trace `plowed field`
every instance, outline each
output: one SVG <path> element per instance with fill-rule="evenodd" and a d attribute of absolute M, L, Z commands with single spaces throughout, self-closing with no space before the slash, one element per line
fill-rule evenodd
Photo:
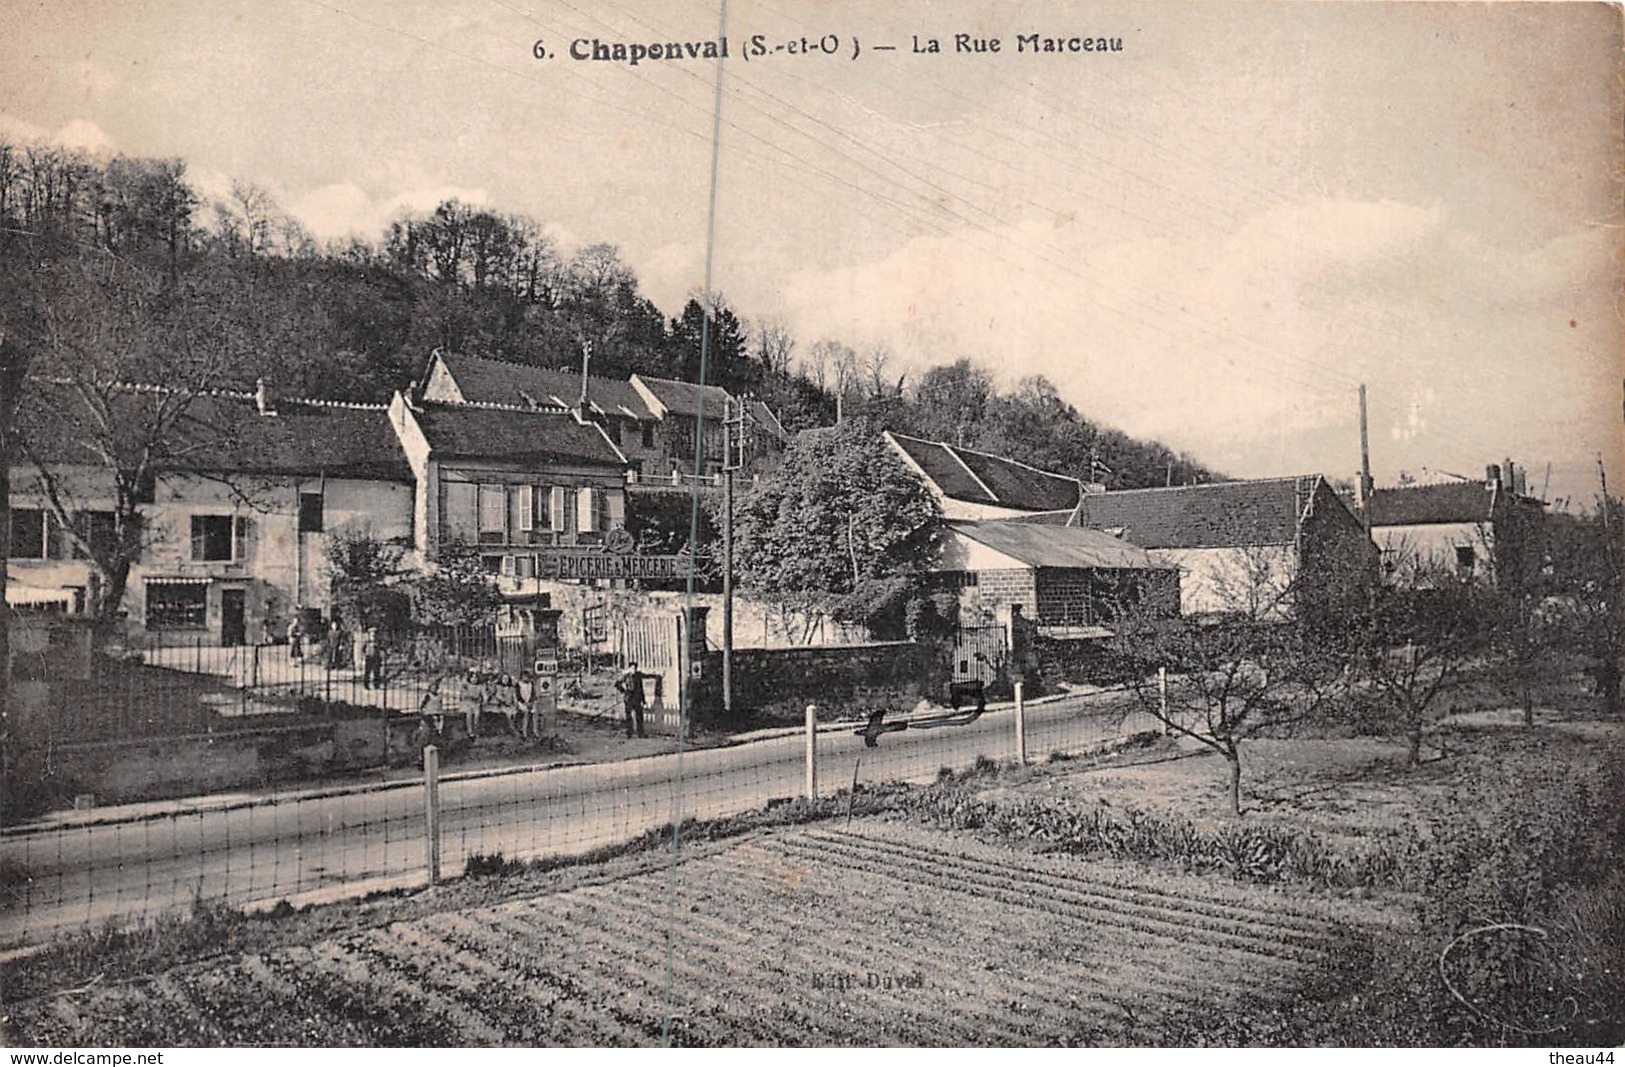
<path fill-rule="evenodd" d="M 1169 1039 L 1169 1021 L 1191 1011 L 1284 1004 L 1354 927 L 1387 923 L 1384 912 L 1138 869 L 1006 850 L 904 825 L 878 821 L 753 837 L 670 866 L 491 906 L 450 911 L 258 955 L 225 954 L 159 974 L 10 1005 L 6 1039 L 16 1045 L 338 1044 L 342 1045 L 653 1044 L 668 1034 L 676 1044 L 1159 1044 Z"/>

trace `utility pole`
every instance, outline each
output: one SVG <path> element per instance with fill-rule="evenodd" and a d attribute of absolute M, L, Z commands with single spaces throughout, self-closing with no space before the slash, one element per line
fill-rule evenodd
<path fill-rule="evenodd" d="M 589 401 L 589 369 L 593 346 L 590 339 L 583 339 L 582 344 L 582 357 L 581 390 L 579 401 L 579 407 L 581 415 L 585 419 Z"/>
<path fill-rule="evenodd" d="M 734 473 L 743 464 L 745 407 L 729 398 L 725 403 L 723 426 L 724 455 L 723 460 L 724 516 L 723 543 L 723 605 L 722 696 L 725 715 L 731 715 L 733 708 L 733 535 Z"/>
<path fill-rule="evenodd" d="M 1367 410 L 1367 394 L 1366 385 L 1362 383 L 1359 387 L 1359 411 L 1361 459 L 1360 508 L 1362 526 L 1367 539 L 1371 539 L 1372 531 L 1369 503 L 1373 487 L 1370 464 Z"/>

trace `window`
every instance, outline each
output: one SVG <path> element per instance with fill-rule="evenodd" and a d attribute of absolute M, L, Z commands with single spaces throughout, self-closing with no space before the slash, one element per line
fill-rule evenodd
<path fill-rule="evenodd" d="M 192 559 L 199 562 L 231 562 L 240 558 L 245 524 L 241 518 L 228 515 L 193 515 L 191 521 Z"/>
<path fill-rule="evenodd" d="M 299 499 L 299 508 L 298 529 L 300 533 L 318 533 L 324 530 L 324 499 L 322 493 L 301 493 Z"/>
<path fill-rule="evenodd" d="M 442 481 L 443 492 L 441 525 L 444 539 L 449 542 L 468 543 L 477 540 L 477 510 L 476 487 L 472 482 Z"/>
<path fill-rule="evenodd" d="M 515 558 L 515 564 L 514 577 L 524 579 L 534 577 L 535 573 L 535 556 L 522 555 Z"/>
<path fill-rule="evenodd" d="M 199 582 L 173 582 L 149 581 L 146 585 L 146 624 L 148 629 L 203 629 L 207 623 L 207 584 Z"/>
<path fill-rule="evenodd" d="M 91 553 L 105 556 L 115 552 L 117 541 L 117 536 L 113 513 L 108 511 L 85 511 L 77 514 L 76 519 L 77 532 L 80 538 L 89 545 Z M 85 551 L 75 546 L 73 553 L 74 558 L 81 559 L 87 558 Z"/>
<path fill-rule="evenodd" d="M 1470 546 L 1459 546 L 1455 548 L 1457 573 L 1461 577 L 1469 577 L 1473 575 L 1475 564 L 1475 550 Z"/>
<path fill-rule="evenodd" d="M 564 486 L 552 486 L 548 495 L 552 529 L 563 532 L 574 530 L 576 523 L 576 495 Z"/>
<path fill-rule="evenodd" d="M 644 449 L 652 449 L 656 447 L 655 440 L 655 425 L 651 422 L 644 422 L 640 424 L 641 432 L 641 444 Z"/>
<path fill-rule="evenodd" d="M 46 512 L 38 509 L 14 509 L 11 514 L 11 540 L 8 557 L 16 559 L 46 559 L 47 537 L 47 527 Z"/>
<path fill-rule="evenodd" d="M 533 540 L 545 540 L 535 534 L 549 530 L 553 527 L 551 511 L 551 489 L 546 486 L 532 486 L 527 488 L 529 493 L 529 520 L 525 528 L 533 533 Z"/>
<path fill-rule="evenodd" d="M 498 555 L 485 555 L 481 557 L 482 568 L 485 573 L 493 575 L 500 575 L 503 567 L 503 562 L 505 557 Z"/>
<path fill-rule="evenodd" d="M 584 533 L 596 532 L 602 528 L 596 523 L 599 517 L 596 507 L 596 500 L 603 495 L 592 487 L 583 486 L 576 490 L 577 505 L 578 531 Z"/>
<path fill-rule="evenodd" d="M 505 488 L 501 485 L 482 484 L 478 488 L 478 538 L 481 543 L 503 543 L 507 540 L 506 528 L 507 508 Z"/>

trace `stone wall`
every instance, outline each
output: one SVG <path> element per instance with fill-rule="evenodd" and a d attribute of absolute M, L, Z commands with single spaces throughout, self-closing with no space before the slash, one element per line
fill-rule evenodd
<path fill-rule="evenodd" d="M 1028 568 L 978 570 L 974 572 L 977 584 L 966 589 L 962 601 L 962 620 L 969 623 L 980 619 L 1005 618 L 1010 604 L 1020 604 L 1025 616 L 1030 619 L 1038 618 L 1038 597 L 1035 570 Z"/>
<path fill-rule="evenodd" d="M 806 704 L 818 704 L 821 720 L 852 717 L 859 709 L 885 706 L 901 709 L 912 707 L 923 697 L 945 704 L 949 674 L 948 652 L 933 645 L 900 642 L 842 646 L 736 650 L 734 657 L 734 704 L 739 724 L 754 722 L 802 723 Z M 720 677 L 720 656 L 709 656 L 705 668 L 707 677 Z"/>

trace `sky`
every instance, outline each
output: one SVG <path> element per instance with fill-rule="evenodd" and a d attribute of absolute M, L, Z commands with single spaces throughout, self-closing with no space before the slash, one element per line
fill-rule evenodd
<path fill-rule="evenodd" d="M 821 338 L 892 349 L 896 376 L 968 356 L 1007 386 L 1041 373 L 1088 418 L 1166 443 L 1234 476 L 1353 475 L 1359 468 L 1358 385 L 1367 384 L 1374 480 L 1471 478 L 1510 456 L 1552 500 L 1592 501 L 1601 453 L 1617 490 L 1625 485 L 1625 373 L 1621 316 L 1622 39 L 1620 10 L 1586 3 L 863 3 L 808 0 L 678 0 L 544 0 L 36 3 L 2 0 L 9 32 L 0 43 L 0 137 L 51 141 L 99 152 L 182 158 L 204 195 L 224 195 L 234 178 L 259 183 L 320 238 L 378 237 L 391 218 L 454 198 L 535 217 L 564 249 L 611 241 L 668 316 L 710 282 L 743 317 L 781 319 L 805 348 Z M 702 42 L 726 33 L 731 49 L 722 64 L 701 59 L 621 62 L 572 59 L 572 42 Z M 1122 39 L 1121 51 L 1041 53 L 1019 47 L 1024 35 Z M 955 35 L 999 42 L 999 51 L 958 52 Z M 808 39 L 810 53 L 770 49 Z"/>

